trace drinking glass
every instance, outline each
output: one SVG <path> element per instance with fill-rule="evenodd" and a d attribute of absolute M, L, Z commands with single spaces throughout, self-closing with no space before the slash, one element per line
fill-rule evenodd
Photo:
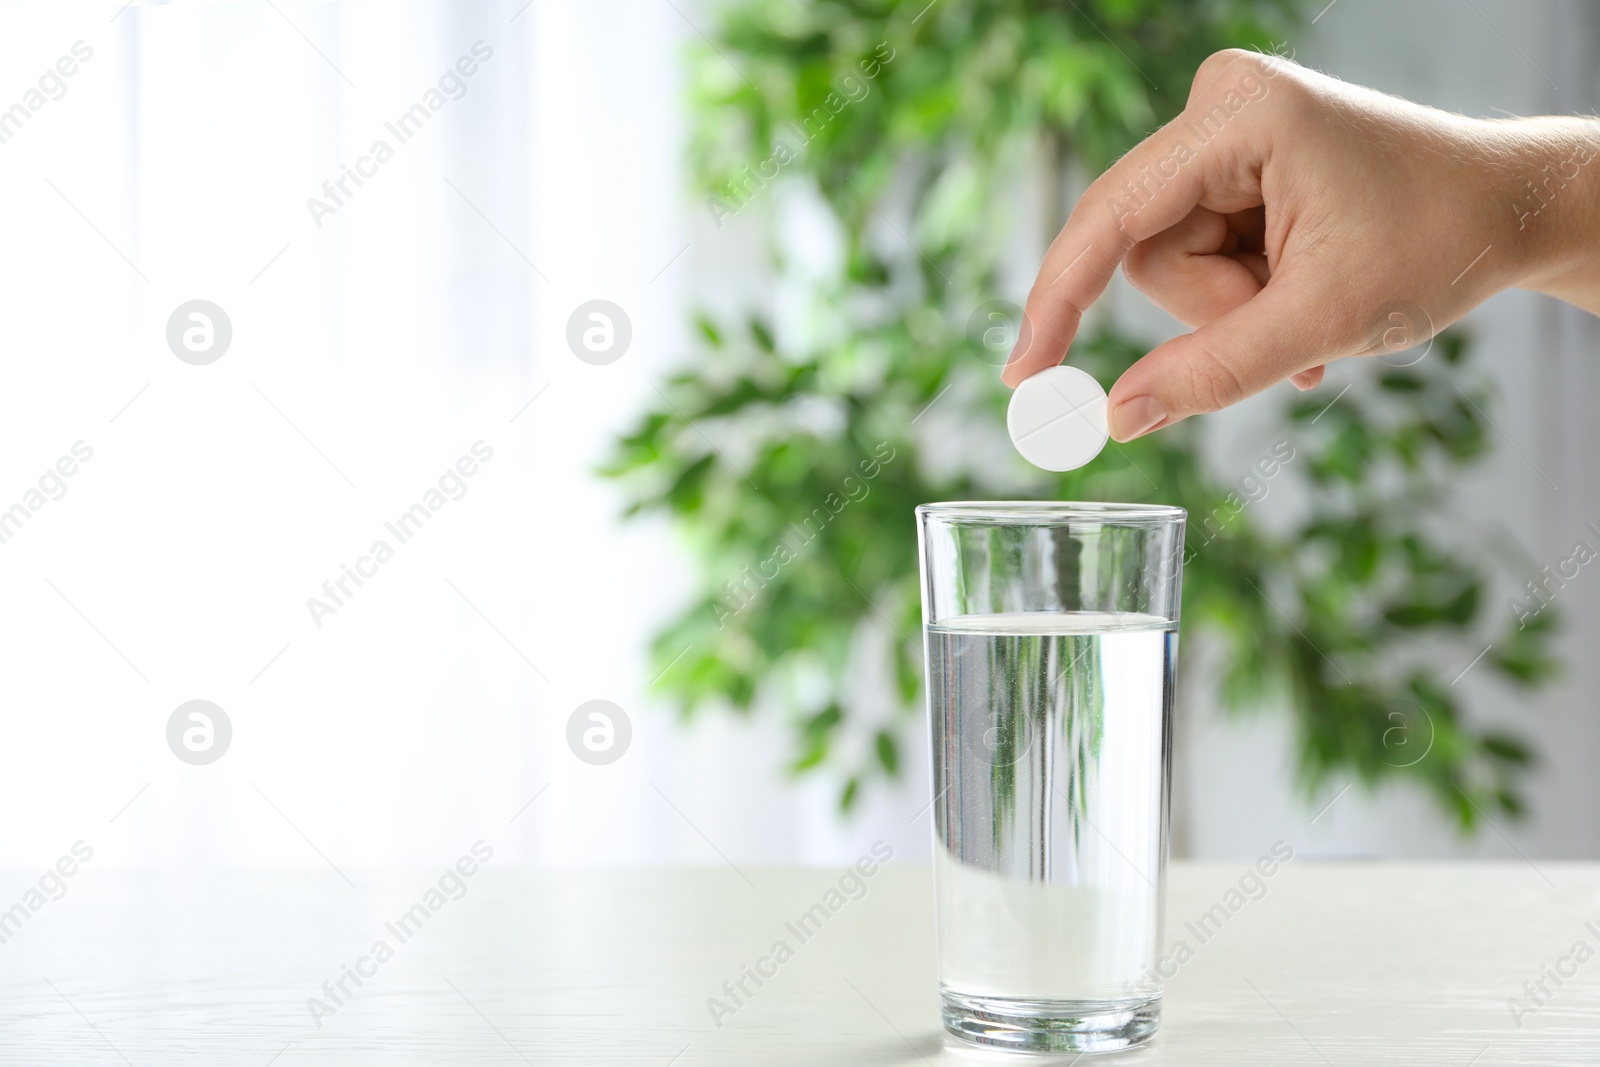
<path fill-rule="evenodd" d="M 938 965 L 944 1027 L 981 1045 L 1042 1051 L 1101 1051 L 1145 1041 L 1159 1025 L 1162 986 L 1156 965 L 1161 950 L 1169 801 L 1171 716 L 1186 512 L 1178 507 L 1095 503 L 931 503 L 917 508 L 931 745 Z"/>

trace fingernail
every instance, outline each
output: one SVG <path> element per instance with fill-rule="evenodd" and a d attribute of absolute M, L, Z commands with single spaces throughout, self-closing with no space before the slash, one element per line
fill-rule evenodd
<path fill-rule="evenodd" d="M 1168 417 L 1167 411 L 1159 399 L 1150 395 L 1140 395 L 1123 402 L 1112 411 L 1109 418 L 1111 437 L 1120 442 L 1126 442 L 1145 434 Z"/>
<path fill-rule="evenodd" d="M 1019 326 L 1017 339 L 1002 368 L 1002 381 L 1013 387 L 1021 382 L 1011 381 L 1011 367 L 1024 356 L 1031 346 L 1032 334 L 1031 322 L 1024 313 Z"/>
<path fill-rule="evenodd" d="M 1001 379 L 1002 383 L 1008 387 L 1013 389 L 1020 385 L 1024 377 L 1019 373 L 1014 365 L 1015 361 L 1010 361 L 1002 368 Z"/>
<path fill-rule="evenodd" d="M 1002 382 L 1014 388 L 1019 382 L 1013 380 L 1014 375 L 1013 368 L 1024 353 L 1024 347 L 1020 342 L 1013 349 L 1007 358 L 1005 363 L 1002 367 Z"/>

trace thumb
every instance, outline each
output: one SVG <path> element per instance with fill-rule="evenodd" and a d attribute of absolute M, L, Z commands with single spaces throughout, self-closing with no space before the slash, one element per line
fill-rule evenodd
<path fill-rule="evenodd" d="M 1336 326 L 1339 319 L 1324 290 L 1282 274 L 1244 304 L 1202 328 L 1159 345 L 1127 370 L 1109 393 L 1109 425 L 1112 438 L 1124 442 L 1197 413 L 1217 411 L 1298 373 L 1345 354 Z"/>

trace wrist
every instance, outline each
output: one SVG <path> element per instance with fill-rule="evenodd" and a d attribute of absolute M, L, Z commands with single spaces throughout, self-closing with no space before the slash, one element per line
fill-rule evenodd
<path fill-rule="evenodd" d="M 1505 232 L 1515 266 L 1510 285 L 1548 294 L 1600 312 L 1600 123 L 1578 118 L 1541 118 L 1506 124 L 1516 130 L 1517 149 L 1505 158 L 1504 179 L 1496 185 L 1512 194 L 1506 210 L 1510 220 Z"/>

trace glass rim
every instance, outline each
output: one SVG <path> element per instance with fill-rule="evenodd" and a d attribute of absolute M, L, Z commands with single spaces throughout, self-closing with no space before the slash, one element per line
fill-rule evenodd
<path fill-rule="evenodd" d="M 959 501 L 926 503 L 916 507 L 918 518 L 937 518 L 959 523 L 982 524 L 1025 524 L 1094 521 L 1111 524 L 1157 524 L 1184 521 L 1187 516 L 1186 509 L 1178 506 L 1113 502 L 1039 501 Z"/>

